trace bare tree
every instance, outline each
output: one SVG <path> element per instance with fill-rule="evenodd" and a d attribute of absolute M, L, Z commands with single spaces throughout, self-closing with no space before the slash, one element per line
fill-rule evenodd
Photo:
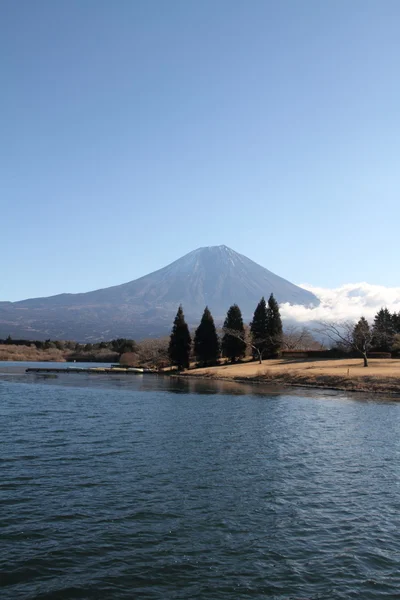
<path fill-rule="evenodd" d="M 321 321 L 316 331 L 320 334 L 325 336 L 331 341 L 346 351 L 350 351 L 354 350 L 362 355 L 364 363 L 364 367 L 368 367 L 368 354 L 372 344 L 372 333 L 368 323 L 364 317 L 362 317 L 355 325 L 352 321 L 336 322 Z"/>
<path fill-rule="evenodd" d="M 160 369 L 168 365 L 169 365 L 168 348 L 169 338 L 165 337 L 161 338 L 150 338 L 143 340 L 137 344 L 136 351 L 126 353 L 121 356 L 121 362 L 128 364 L 131 366 L 141 366 Z"/>
<path fill-rule="evenodd" d="M 248 328 L 245 328 L 245 331 L 241 332 L 233 329 L 227 328 L 222 328 L 222 333 L 223 335 L 227 334 L 231 336 L 244 342 L 248 348 L 251 348 L 257 356 L 259 363 L 262 364 L 263 356 L 265 349 L 263 345 L 266 342 L 270 342 L 270 337 L 267 339 L 253 339 L 250 332 Z"/>
<path fill-rule="evenodd" d="M 300 328 L 298 325 L 289 325 L 284 328 L 282 343 L 284 349 L 289 351 L 302 350 L 319 350 L 323 349 L 323 344 L 316 340 L 309 329 L 305 327 Z"/>
<path fill-rule="evenodd" d="M 394 335 L 392 349 L 394 352 L 400 351 L 400 333 L 398 333 Z"/>

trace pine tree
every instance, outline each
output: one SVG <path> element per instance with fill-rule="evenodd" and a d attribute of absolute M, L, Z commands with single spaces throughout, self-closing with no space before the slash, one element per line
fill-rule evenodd
<path fill-rule="evenodd" d="M 191 338 L 188 327 L 186 323 L 181 305 L 180 304 L 174 322 L 170 338 L 168 352 L 171 363 L 177 366 L 179 371 L 189 367 L 189 361 L 191 345 Z"/>
<path fill-rule="evenodd" d="M 252 321 L 250 325 L 250 329 L 252 341 L 253 355 L 254 360 L 257 357 L 261 361 L 266 351 L 268 335 L 268 328 L 267 309 L 265 299 L 263 296 L 255 310 Z"/>
<path fill-rule="evenodd" d="M 390 352 L 393 342 L 395 332 L 392 315 L 387 308 L 381 308 L 378 312 L 375 317 L 372 331 L 373 335 L 373 347 L 377 350 L 385 352 Z"/>
<path fill-rule="evenodd" d="M 369 325 L 367 320 L 362 316 L 355 326 L 353 330 L 353 334 L 352 339 L 354 349 L 362 354 L 364 362 L 364 367 L 368 367 L 368 353 L 371 347 L 372 335 Z"/>
<path fill-rule="evenodd" d="M 197 362 L 204 365 L 211 365 L 216 363 L 220 354 L 220 345 L 213 318 L 208 307 L 206 307 L 203 314 L 201 321 L 195 333 L 194 344 L 194 349 Z"/>
<path fill-rule="evenodd" d="M 222 350 L 223 356 L 229 358 L 231 362 L 235 362 L 236 360 L 241 358 L 245 355 L 246 349 L 245 333 L 241 311 L 238 305 L 234 304 L 229 309 L 223 326 L 224 332 L 222 340 Z"/>
<path fill-rule="evenodd" d="M 395 335 L 396 334 L 400 334 L 400 312 L 396 313 L 394 312 L 392 315 L 392 322 Z"/>
<path fill-rule="evenodd" d="M 266 353 L 269 358 L 275 357 L 281 349 L 282 343 L 283 332 L 279 306 L 272 293 L 271 294 L 268 301 L 267 316 L 267 336 Z"/>

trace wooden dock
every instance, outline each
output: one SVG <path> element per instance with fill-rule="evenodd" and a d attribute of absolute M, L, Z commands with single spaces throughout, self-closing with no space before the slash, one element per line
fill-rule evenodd
<path fill-rule="evenodd" d="M 35 374 L 83 374 L 81 373 L 90 374 L 110 374 L 114 375 L 127 374 L 133 374 L 137 375 L 146 374 L 156 374 L 156 372 L 148 369 L 133 368 L 113 367 L 67 367 L 63 368 L 51 367 L 34 367 L 32 368 L 27 368 L 25 372 Z"/>

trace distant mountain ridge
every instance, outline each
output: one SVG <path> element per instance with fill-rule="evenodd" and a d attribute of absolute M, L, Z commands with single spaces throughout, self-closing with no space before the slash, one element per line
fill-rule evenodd
<path fill-rule="evenodd" d="M 319 301 L 316 296 L 280 277 L 246 257 L 225 246 L 213 246 L 196 249 L 161 269 L 133 281 L 120 285 L 79 294 L 61 294 L 49 297 L 29 299 L 17 302 L 0 302 L 0 336 L 25 337 L 29 339 L 72 339 L 80 341 L 94 341 L 119 337 L 140 338 L 168 334 L 179 303 L 183 305 L 186 318 L 190 325 L 197 324 L 204 307 L 208 305 L 216 321 L 222 322 L 230 305 L 235 302 L 239 305 L 246 320 L 250 319 L 261 296 L 268 297 L 272 292 L 279 303 L 318 305 Z"/>

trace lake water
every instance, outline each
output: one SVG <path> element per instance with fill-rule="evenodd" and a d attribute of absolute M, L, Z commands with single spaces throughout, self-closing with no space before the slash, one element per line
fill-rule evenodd
<path fill-rule="evenodd" d="M 379 399 L 314 392 L 307 396 L 246 386 L 143 376 L 63 375 L 51 378 L 24 374 L 25 365 L 2 363 L 0 367 L 0 597 L 6 599 L 114 599 L 277 599 L 315 600 L 400 598 L 400 403 Z"/>

